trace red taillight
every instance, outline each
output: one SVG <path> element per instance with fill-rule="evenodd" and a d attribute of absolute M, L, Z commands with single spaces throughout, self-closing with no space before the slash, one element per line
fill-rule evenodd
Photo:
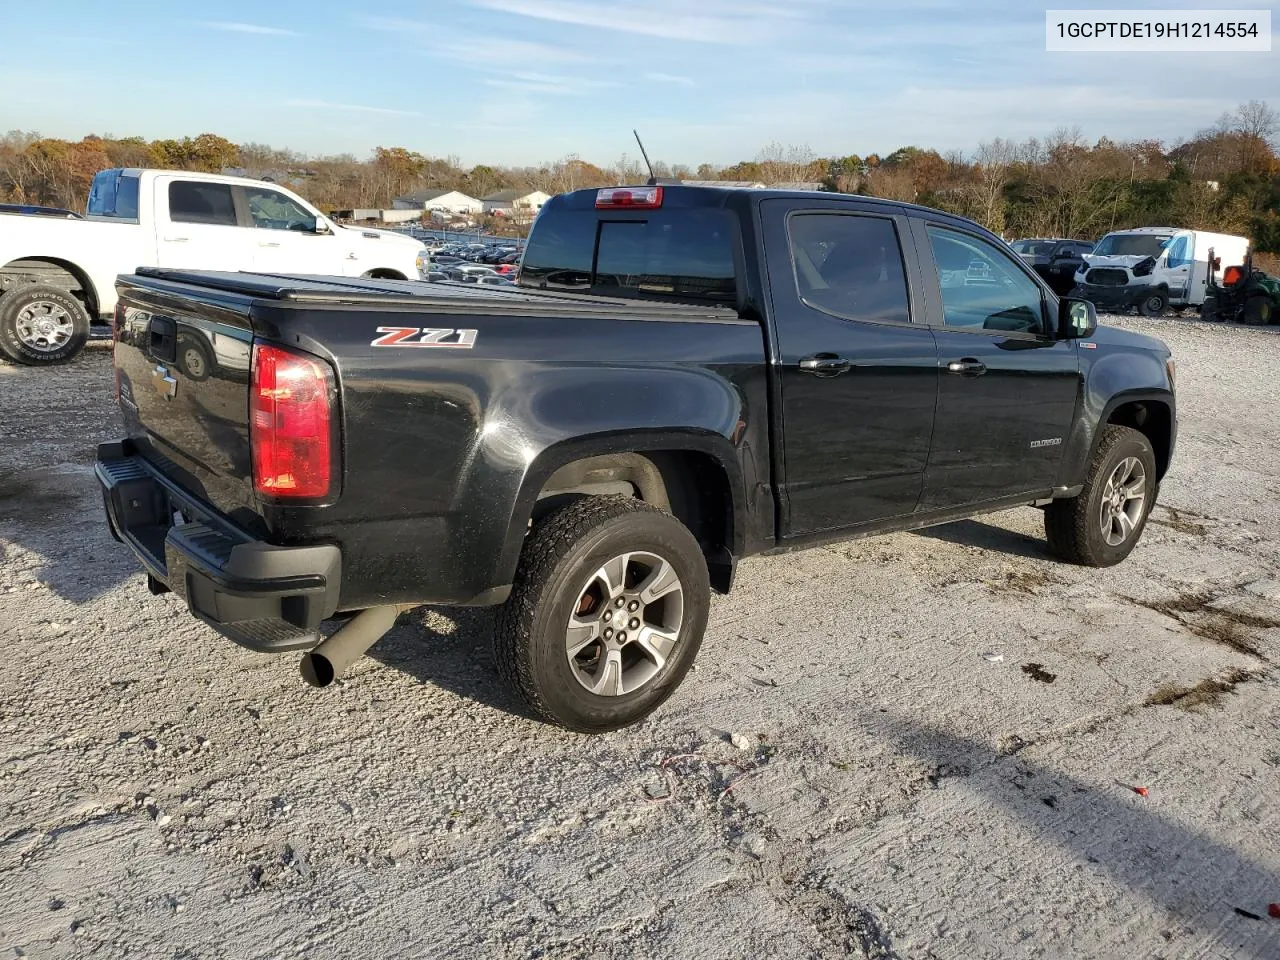
<path fill-rule="evenodd" d="M 250 405 L 250 435 L 255 489 L 261 494 L 274 497 L 318 498 L 329 495 L 331 480 L 331 398 L 332 379 L 327 365 L 320 360 L 265 344 L 255 343 L 253 347 Z"/>
<path fill-rule="evenodd" d="M 654 209 L 662 206 L 663 188 L 659 186 L 648 186 L 646 187 L 623 187 L 602 189 L 598 191 L 595 205 L 598 209 L 603 208 Z"/>

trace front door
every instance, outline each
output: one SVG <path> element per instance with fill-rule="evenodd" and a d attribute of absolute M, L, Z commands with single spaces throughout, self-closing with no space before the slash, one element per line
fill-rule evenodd
<path fill-rule="evenodd" d="M 779 199 L 762 203 L 776 339 L 777 365 L 782 404 L 783 536 L 804 537 L 912 513 L 916 509 L 929 452 L 938 385 L 937 356 L 932 333 L 925 325 L 913 322 L 913 295 L 902 241 L 910 242 L 905 218 L 850 209 L 806 209 L 805 202 Z"/>
<path fill-rule="evenodd" d="M 345 262 L 341 243 L 334 233 L 316 234 L 317 217 L 286 195 L 270 187 L 242 187 L 245 206 L 252 227 L 254 250 L 253 270 L 260 273 L 342 275 L 352 273 Z"/>
<path fill-rule="evenodd" d="M 1023 265 L 981 236 L 916 220 L 913 225 L 922 262 L 935 268 L 924 271 L 930 280 L 929 317 L 938 345 L 940 383 L 934 438 L 919 509 L 933 511 L 1026 494 L 1043 494 L 1054 485 L 1075 413 L 1081 382 L 1076 340 L 1056 340 L 1050 307 L 1057 307 Z"/>

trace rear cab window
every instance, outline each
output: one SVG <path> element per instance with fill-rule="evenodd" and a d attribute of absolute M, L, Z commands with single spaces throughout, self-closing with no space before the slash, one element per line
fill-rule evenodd
<path fill-rule="evenodd" d="M 88 216 L 137 222 L 139 215 L 139 176 L 118 168 L 101 171 L 93 177 L 86 210 Z"/>
<path fill-rule="evenodd" d="M 737 297 L 736 249 L 739 243 L 734 215 L 718 206 L 673 204 L 656 209 L 600 210 L 585 206 L 579 197 L 561 198 L 543 208 L 533 231 L 519 271 L 520 286 L 615 296 L 733 304 Z"/>

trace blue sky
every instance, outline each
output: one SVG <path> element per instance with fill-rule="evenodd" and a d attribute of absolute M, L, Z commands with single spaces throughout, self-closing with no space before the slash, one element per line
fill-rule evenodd
<path fill-rule="evenodd" d="M 798 0 L 399 0 L 365 5 L 327 0 L 187 5 L 137 0 L 52 0 L 16 5 L 6 15 L 6 55 L 0 66 L 0 126 L 74 138 L 90 132 L 157 137 L 216 132 L 238 142 L 257 141 L 314 154 L 348 152 L 364 157 L 375 145 L 397 145 L 470 163 L 533 164 L 573 153 L 603 165 L 636 153 L 630 130 L 638 126 L 653 158 L 680 163 L 750 160 L 765 143 L 806 144 L 820 155 L 886 153 L 904 144 L 966 151 L 993 136 L 1044 136 L 1060 125 L 1079 125 L 1088 138 L 1186 138 L 1240 101 L 1280 91 L 1280 43 L 1268 54 L 1051 54 L 1044 51 L 1044 6 L 1009 2 Z M 1167 10 L 1171 5 L 1127 0 L 1127 7 Z"/>

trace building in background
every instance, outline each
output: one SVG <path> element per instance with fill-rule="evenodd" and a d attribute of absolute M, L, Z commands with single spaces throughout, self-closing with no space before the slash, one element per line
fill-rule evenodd
<path fill-rule="evenodd" d="M 528 191 L 517 189 L 508 189 L 485 196 L 482 200 L 484 213 L 501 216 L 507 216 L 516 219 L 528 219 L 536 215 L 545 203 L 550 199 L 549 195 L 540 191 Z"/>
<path fill-rule="evenodd" d="M 394 200 L 393 207 L 399 210 L 438 211 L 461 215 L 475 215 L 481 213 L 484 208 L 482 201 L 457 191 L 438 190 L 420 190 Z"/>

